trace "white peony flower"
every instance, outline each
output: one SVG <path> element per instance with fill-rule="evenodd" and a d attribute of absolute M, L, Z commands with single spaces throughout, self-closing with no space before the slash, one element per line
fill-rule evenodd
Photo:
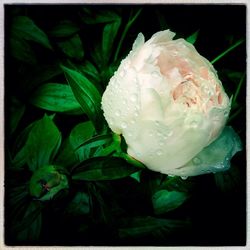
<path fill-rule="evenodd" d="M 117 71 L 111 79 L 102 98 L 102 105 L 105 117 L 112 131 L 118 134 L 122 134 L 128 146 L 128 154 L 146 165 L 149 169 L 166 174 L 185 176 L 191 176 L 204 173 L 220 171 L 229 167 L 225 165 L 220 167 L 202 163 L 202 159 L 196 157 L 202 150 L 216 140 L 223 130 L 230 110 L 230 101 L 211 63 L 199 54 L 194 47 L 183 39 L 172 40 L 175 34 L 168 30 L 155 33 L 150 40 L 144 43 L 144 36 L 140 33 L 135 41 L 131 52 L 121 63 Z M 238 149 L 231 139 L 231 151 L 235 153 Z"/>

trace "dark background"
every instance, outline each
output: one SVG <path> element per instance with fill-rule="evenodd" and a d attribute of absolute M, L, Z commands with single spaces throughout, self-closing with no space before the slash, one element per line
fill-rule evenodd
<path fill-rule="evenodd" d="M 60 210 L 60 202 L 58 210 L 50 210 L 53 204 L 47 207 L 44 212 L 41 238 L 36 242 L 27 242 L 23 244 L 53 245 L 155 245 L 225 246 L 237 245 L 241 246 L 246 244 L 246 157 L 245 153 L 246 123 L 245 107 L 246 103 L 246 88 L 244 85 L 238 98 L 239 105 L 244 108 L 238 117 L 229 123 L 241 137 L 244 149 L 233 158 L 232 169 L 237 169 L 237 182 L 232 174 L 233 183 L 227 191 L 223 191 L 215 182 L 213 175 L 195 177 L 195 185 L 192 197 L 189 201 L 168 216 L 172 218 L 188 217 L 191 221 L 191 227 L 189 231 L 179 232 L 164 240 L 157 240 L 144 237 L 137 239 L 119 240 L 116 236 L 114 228 L 110 228 L 106 226 L 95 225 L 85 234 L 76 234 L 74 230 L 74 221 L 62 220 L 63 216 Z M 177 37 L 187 37 L 199 29 L 199 35 L 195 46 L 199 53 L 209 60 L 213 59 L 223 51 L 228 48 L 230 44 L 242 38 L 246 38 L 246 6 L 242 5 L 164 5 L 146 4 L 144 5 L 88 5 L 92 10 L 107 9 L 116 10 L 126 20 L 131 9 L 143 8 L 142 12 L 130 30 L 123 44 L 121 54 L 123 58 L 130 51 L 133 42 L 138 33 L 142 32 L 147 40 L 156 32 L 162 29 L 169 29 L 177 33 Z M 14 95 L 27 104 L 27 111 L 21 122 L 20 130 L 25 127 L 32 121 L 41 116 L 42 111 L 27 103 L 27 92 L 18 84 L 19 76 L 16 66 L 16 61 L 10 56 L 9 33 L 13 15 L 19 14 L 29 16 L 42 30 L 46 31 L 60 20 L 71 20 L 83 28 L 80 34 L 85 48 L 86 58 L 90 57 L 91 50 L 87 50 L 92 41 L 88 40 L 89 35 L 98 37 L 98 30 L 84 27 L 80 16 L 81 6 L 77 5 L 5 5 L 5 86 L 6 146 L 13 144 L 13 139 L 8 134 L 9 111 L 8 106 L 10 94 Z M 246 68 L 246 47 L 245 43 L 223 58 L 214 65 L 222 81 L 224 87 L 229 96 L 235 92 L 236 85 L 222 72 L 226 70 L 245 72 Z M 56 122 L 63 134 L 67 134 L 72 124 L 82 120 L 79 116 L 66 119 L 62 115 Z M 8 215 L 8 211 L 12 207 L 6 203 L 5 216 L 6 244 L 11 245 L 20 244 L 8 230 L 11 219 Z M 130 202 L 135 202 L 135 212 L 143 214 L 152 214 L 144 197 L 140 197 L 137 204 L 136 199 Z M 56 60 L 61 54 L 51 55 L 39 48 L 35 48 L 40 61 L 45 62 Z M 129 193 L 133 193 L 133 185 L 125 181 L 125 187 L 117 181 L 113 181 L 112 186 L 120 188 L 123 193 L 127 188 Z M 5 178 L 13 178 L 7 168 Z M 6 192 L 8 195 L 8 183 L 6 179 Z M 127 210 L 131 210 L 128 205 L 124 205 Z"/>

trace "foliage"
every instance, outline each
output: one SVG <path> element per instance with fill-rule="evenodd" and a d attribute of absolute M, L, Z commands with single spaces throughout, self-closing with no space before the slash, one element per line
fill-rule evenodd
<path fill-rule="evenodd" d="M 101 108 L 101 97 L 110 78 L 117 68 L 120 62 L 128 53 L 137 34 L 142 31 L 148 38 L 157 31 L 168 28 L 176 32 L 178 37 L 183 37 L 196 46 L 198 51 L 213 63 L 229 96 L 233 96 L 231 112 L 227 125 L 234 127 L 245 147 L 245 87 L 246 80 L 244 12 L 244 6 L 216 6 L 136 5 L 82 5 L 78 6 L 34 5 L 6 5 L 5 101 L 6 127 L 5 133 L 6 209 L 6 244 L 11 245 L 187 245 L 244 245 L 245 185 L 245 159 L 244 150 L 233 158 L 232 167 L 226 172 L 183 179 L 149 171 L 141 164 L 126 154 L 126 144 L 122 137 L 112 134 L 105 121 Z M 210 22 L 208 26 L 205 19 L 210 11 L 214 12 L 213 18 L 209 17 Z M 184 22 L 180 28 L 178 16 L 182 16 Z M 230 21 L 235 14 L 241 16 L 235 21 Z M 226 15 L 221 23 L 221 15 Z"/>

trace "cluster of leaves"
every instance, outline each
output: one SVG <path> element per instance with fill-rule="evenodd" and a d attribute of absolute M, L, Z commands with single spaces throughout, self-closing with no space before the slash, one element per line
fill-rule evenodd
<path fill-rule="evenodd" d="M 101 105 L 101 96 L 108 82 L 122 59 L 131 48 L 131 44 L 125 45 L 125 41 L 129 41 L 129 32 L 144 12 L 142 7 L 125 8 L 104 6 L 100 7 L 81 6 L 73 13 L 77 16 L 65 18 L 60 17 L 47 25 L 34 16 L 31 7 L 8 8 L 6 51 L 6 170 L 6 238 L 8 244 L 76 244 L 91 245 L 140 244 L 139 238 L 146 244 L 165 243 L 176 244 L 176 239 L 181 236 L 184 242 L 190 236 L 186 232 L 191 227 L 190 219 L 191 215 L 183 212 L 189 206 L 193 191 L 197 185 L 195 177 L 184 180 L 151 172 L 129 157 L 126 153 L 126 146 L 122 138 L 111 133 L 102 114 Z M 245 72 L 226 70 L 222 75 L 237 85 L 233 100 L 231 122 L 243 111 L 238 99 L 245 77 Z M 218 187 L 232 191 L 232 183 L 239 174 L 233 167 L 233 172 L 216 174 L 215 179 Z M 199 32 L 195 32 L 186 38 L 191 44 L 196 42 Z M 232 42 L 230 47 L 223 55 L 241 44 L 243 40 Z M 164 24 L 161 16 L 158 28 Z M 214 63 L 223 56 L 214 59 Z M 135 35 L 141 30 L 136 30 Z"/>

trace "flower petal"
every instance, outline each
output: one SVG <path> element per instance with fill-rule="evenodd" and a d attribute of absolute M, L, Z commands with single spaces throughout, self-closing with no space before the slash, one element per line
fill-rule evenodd
<path fill-rule="evenodd" d="M 225 127 L 218 139 L 205 148 L 190 161 L 181 168 L 173 169 L 169 174 L 173 175 L 184 176 L 194 176 L 214 172 L 212 173 L 228 170 L 230 167 L 230 160 L 237 152 L 242 150 L 241 142 L 239 137 L 233 129 L 232 127 Z"/>

